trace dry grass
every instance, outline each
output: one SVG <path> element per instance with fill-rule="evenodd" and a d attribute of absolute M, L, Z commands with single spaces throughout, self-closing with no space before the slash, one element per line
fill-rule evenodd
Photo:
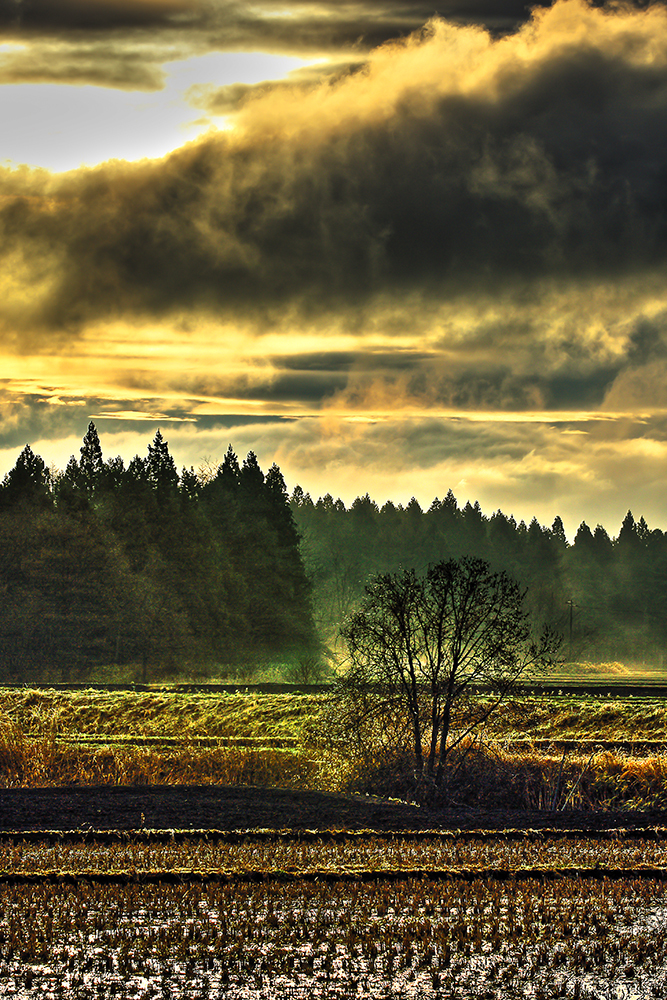
<path fill-rule="evenodd" d="M 667 703 L 659 699 L 608 699 L 584 697 L 562 697 L 537 696 L 515 698 L 501 706 L 494 716 L 487 736 L 499 739 L 562 739 L 612 741 L 650 741 L 667 740 Z"/>
<path fill-rule="evenodd" d="M 192 738 L 196 736 L 223 737 L 241 735 L 266 739 L 298 736 L 316 710 L 320 699 L 310 695 L 204 694 L 109 692 L 92 690 L 70 692 L 0 688 L 0 717 L 8 716 L 28 734 L 42 735 L 46 727 L 55 726 L 60 736 L 94 735 Z"/>
<path fill-rule="evenodd" d="M 370 754 L 342 771 L 339 789 L 382 796 L 394 796 L 432 806 L 538 811 L 583 810 L 661 810 L 667 808 L 667 754 L 636 757 L 626 753 L 607 751 L 555 753 L 528 745 L 517 749 L 495 745 L 468 746 L 452 759 L 445 786 L 437 788 L 427 781 L 415 782 L 412 758 L 404 755 L 376 757 Z"/>
<path fill-rule="evenodd" d="M 289 750 L 234 747 L 202 748 L 184 740 L 175 745 L 162 748 L 115 745 L 91 749 L 60 741 L 51 733 L 27 735 L 15 724 L 3 719 L 0 723 L 0 787 L 50 787 L 73 785 L 163 785 L 198 784 L 229 785 L 246 784 L 300 788 L 312 787 L 318 783 L 318 765 L 316 761 Z"/>
<path fill-rule="evenodd" d="M 362 764 L 326 750 L 321 739 L 326 700 L 320 696 L 295 695 L 68 692 L 0 689 L 0 787 L 24 787 L 82 785 L 195 784 L 249 784 L 329 791 L 351 790 L 424 801 L 434 798 L 428 788 L 416 788 L 410 759 L 381 759 L 368 755 Z M 667 707 L 662 701 L 520 698 L 500 708 L 483 747 L 469 748 L 467 757 L 448 785 L 444 797 L 449 805 L 531 809 L 572 808 L 594 809 L 667 808 L 667 755 L 653 753 L 640 756 L 616 750 L 563 752 L 531 743 L 531 737 L 542 739 L 605 740 L 661 740 L 667 735 Z M 124 745 L 123 738 L 151 740 L 151 746 Z M 95 745 L 85 744 L 86 737 L 96 737 Z M 256 745 L 238 745 L 243 738 Z"/>
<path fill-rule="evenodd" d="M 198 694 L 84 691 L 70 692 L 0 688 L 0 719 L 7 716 L 27 734 L 41 735 L 49 727 L 55 726 L 61 738 L 81 735 L 191 738 L 242 736 L 266 740 L 291 738 L 308 742 L 322 722 L 328 696 L 292 694 Z M 526 696 L 509 701 L 496 712 L 487 736 L 500 739 L 545 738 L 615 740 L 667 740 L 667 703 L 659 700 Z"/>
<path fill-rule="evenodd" d="M 301 838 L 298 834 L 269 840 L 249 834 L 238 840 L 208 838 L 165 841 L 128 837 L 114 841 L 47 838 L 27 841 L 0 837 L 0 872 L 2 876 L 62 873 L 132 874 L 157 872 L 246 874 L 253 873 L 267 877 L 286 874 L 296 877 L 317 873 L 342 874 L 381 872 L 390 875 L 419 871 L 456 872 L 559 870 L 570 868 L 601 869 L 627 875 L 633 870 L 666 868 L 667 850 L 664 840 L 608 837 L 604 840 L 586 837 L 512 836 L 447 837 L 423 835 L 405 838 L 398 833 L 385 837 L 368 833 L 336 841 L 326 834 L 316 838 Z"/>

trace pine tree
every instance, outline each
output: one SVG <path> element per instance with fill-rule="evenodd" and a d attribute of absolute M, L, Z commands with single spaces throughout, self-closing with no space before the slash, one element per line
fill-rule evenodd
<path fill-rule="evenodd" d="M 105 463 L 103 468 L 102 481 L 105 490 L 111 493 L 117 492 L 121 489 L 126 471 L 123 460 L 121 456 L 116 456 Z"/>
<path fill-rule="evenodd" d="M 216 479 L 221 487 L 230 493 L 235 493 L 240 485 L 240 469 L 237 457 L 230 443 L 218 473 Z"/>
<path fill-rule="evenodd" d="M 561 517 L 557 515 L 554 519 L 550 531 L 551 537 L 558 551 L 563 552 L 567 549 L 568 545 L 563 523 Z"/>
<path fill-rule="evenodd" d="M 88 506 L 88 497 L 83 487 L 80 466 L 73 454 L 69 460 L 65 471 L 57 477 L 55 484 L 55 495 L 56 505 L 59 510 L 73 513 L 77 512 L 82 513 Z"/>
<path fill-rule="evenodd" d="M 0 506 L 12 506 L 18 503 L 28 503 L 43 507 L 52 507 L 51 476 L 42 458 L 34 453 L 28 443 L 19 456 L 13 469 L 7 473 L 0 489 Z"/>
<path fill-rule="evenodd" d="M 297 484 L 294 489 L 290 498 L 290 504 L 293 509 L 297 510 L 303 508 L 303 509 L 312 510 L 314 505 L 309 493 L 305 493 L 302 487 Z"/>
<path fill-rule="evenodd" d="M 621 527 L 616 543 L 618 549 L 631 558 L 634 553 L 641 547 L 641 540 L 638 534 L 636 524 L 632 512 L 628 510 Z"/>
<path fill-rule="evenodd" d="M 607 532 L 602 526 L 598 524 L 595 529 L 594 534 L 594 541 L 595 545 L 594 552 L 599 565 L 608 564 L 613 557 L 613 544 Z"/>
<path fill-rule="evenodd" d="M 101 447 L 97 431 L 92 420 L 89 425 L 80 450 L 81 457 L 79 462 L 80 484 L 89 500 L 92 499 L 100 482 L 103 470 L 103 461 Z"/>
<path fill-rule="evenodd" d="M 180 479 L 180 495 L 184 502 L 196 502 L 199 496 L 200 484 L 192 466 L 190 469 L 183 467 Z"/>
<path fill-rule="evenodd" d="M 258 463 L 257 457 L 253 451 L 250 451 L 246 457 L 241 468 L 239 480 L 241 490 L 244 495 L 244 504 L 250 503 L 254 506 L 262 506 L 262 501 L 264 497 L 264 475 Z"/>
<path fill-rule="evenodd" d="M 175 494 L 178 486 L 178 476 L 174 461 L 168 449 L 168 442 L 163 438 L 158 428 L 152 445 L 148 444 L 148 456 L 146 460 L 146 467 L 149 480 L 158 497 L 158 502 L 162 503 Z"/>
<path fill-rule="evenodd" d="M 592 532 L 586 522 L 582 521 L 575 536 L 574 543 L 574 551 L 578 554 L 586 555 L 591 554 L 594 550 L 594 541 Z"/>

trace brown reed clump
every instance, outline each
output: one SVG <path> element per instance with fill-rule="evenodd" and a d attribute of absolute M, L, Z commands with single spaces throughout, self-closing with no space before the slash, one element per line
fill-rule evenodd
<path fill-rule="evenodd" d="M 441 785 L 437 786 L 415 774 L 412 758 L 407 754 L 367 753 L 342 772 L 341 787 L 345 790 L 399 798 L 434 806 L 540 811 L 579 810 L 660 810 L 667 807 L 667 753 L 633 756 L 623 752 L 595 750 L 584 753 L 575 749 L 563 751 L 537 748 L 528 743 L 520 747 L 495 743 L 484 744 L 463 744 L 451 755 L 449 768 Z"/>

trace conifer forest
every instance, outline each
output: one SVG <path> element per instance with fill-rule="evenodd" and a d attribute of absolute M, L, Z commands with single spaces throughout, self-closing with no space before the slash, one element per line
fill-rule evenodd
<path fill-rule="evenodd" d="M 459 507 L 451 490 L 424 511 L 414 497 L 406 507 L 387 502 L 380 508 L 367 494 L 356 499 L 347 510 L 343 502 L 328 495 L 315 502 L 297 486 L 290 500 L 301 539 L 301 551 L 313 588 L 315 615 L 320 633 L 334 642 L 338 629 L 363 594 L 366 581 L 373 575 L 412 567 L 422 574 L 430 564 L 469 555 L 487 560 L 494 570 L 505 570 L 526 589 L 525 602 L 536 633 L 547 624 L 563 636 L 562 653 L 566 661 L 613 661 L 662 666 L 667 633 L 667 532 L 650 528 L 642 517 L 637 521 L 629 510 L 615 538 L 601 524 L 592 529 L 583 521 L 571 543 L 567 540 L 561 517 L 556 516 L 550 528 L 540 525 L 535 517 L 528 525 L 499 510 L 487 517 L 476 502 Z"/>
<path fill-rule="evenodd" d="M 275 465 L 264 475 L 251 451 L 241 465 L 230 447 L 222 463 L 205 477 L 184 468 L 179 476 L 166 441 L 158 430 L 145 458 L 137 456 L 126 467 L 120 457 L 104 461 L 97 430 L 91 422 L 78 460 L 73 456 L 62 474 L 53 476 L 43 459 L 26 446 L 0 488 L 0 659 L 6 681 L 87 679 L 95 666 L 137 663 L 144 681 L 189 664 L 241 662 L 313 650 L 316 640 L 310 606 L 310 592 L 283 477 Z"/>
<path fill-rule="evenodd" d="M 547 528 L 534 519 L 527 525 L 499 511 L 487 516 L 476 502 L 460 507 L 451 490 L 424 510 L 414 498 L 406 507 L 387 501 L 381 508 L 366 493 L 348 507 L 329 493 L 315 502 L 297 485 L 289 497 L 280 469 L 274 463 L 265 475 L 252 451 L 241 463 L 230 445 L 221 463 L 179 472 L 159 429 L 143 457 L 104 459 L 98 432 L 91 421 L 77 459 L 73 455 L 64 471 L 54 473 L 27 444 L 0 486 L 0 659 L 3 681 L 74 681 L 94 678 L 96 667 L 114 670 L 133 663 L 143 681 L 208 665 L 212 672 L 251 663 L 324 661 L 337 645 L 341 625 L 362 598 L 366 584 L 376 574 L 412 567 L 421 572 L 438 560 L 474 555 L 511 574 L 526 590 L 526 605 L 536 630 L 548 624 L 562 633 L 565 660 L 618 660 L 662 666 L 667 632 L 667 534 L 628 512 L 616 536 L 583 522 L 569 543 L 560 516 Z"/>

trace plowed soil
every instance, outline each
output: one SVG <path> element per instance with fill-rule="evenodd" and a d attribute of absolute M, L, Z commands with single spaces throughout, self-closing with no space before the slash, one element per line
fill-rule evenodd
<path fill-rule="evenodd" d="M 489 812 L 474 810 L 431 811 L 403 803 L 369 798 L 260 787 L 180 786 L 104 786 L 74 788 L 0 789 L 0 831 L 41 830 L 64 830 L 203 829 L 232 830 L 265 829 L 378 830 L 553 828 L 596 829 L 614 827 L 643 827 L 667 825 L 667 813 Z"/>

